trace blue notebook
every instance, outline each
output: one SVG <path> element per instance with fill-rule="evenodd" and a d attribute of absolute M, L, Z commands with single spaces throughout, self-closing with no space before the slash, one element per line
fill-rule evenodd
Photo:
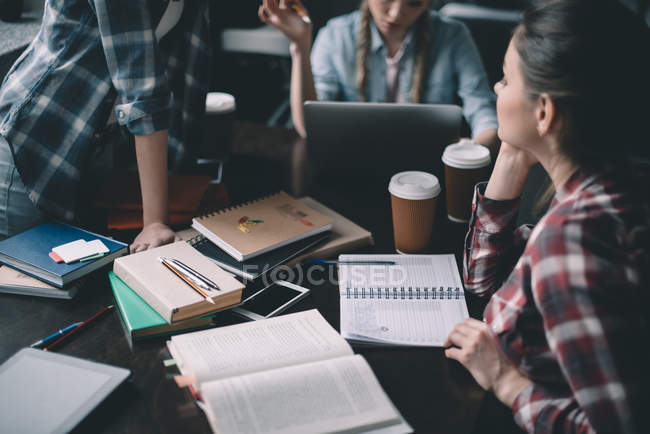
<path fill-rule="evenodd" d="M 127 253 L 128 249 L 127 244 L 113 240 L 104 236 L 78 228 L 74 226 L 57 222 L 50 222 L 41 224 L 21 233 L 0 241 L 0 262 L 34 277 L 58 287 L 62 287 L 95 270 L 111 262 L 116 258 Z M 55 262 L 49 257 L 49 253 L 54 247 L 80 239 L 91 241 L 99 238 L 110 251 L 100 258 L 84 262 L 77 262 L 68 264 Z"/>

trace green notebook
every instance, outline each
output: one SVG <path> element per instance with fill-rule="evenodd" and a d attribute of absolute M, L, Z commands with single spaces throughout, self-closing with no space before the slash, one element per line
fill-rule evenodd
<path fill-rule="evenodd" d="M 135 341 L 145 338 L 181 333 L 208 327 L 213 325 L 214 315 L 196 318 L 180 321 L 170 325 L 151 307 L 116 275 L 111 271 L 108 272 L 109 279 L 116 303 L 118 307 L 123 327 L 130 345 Z"/>

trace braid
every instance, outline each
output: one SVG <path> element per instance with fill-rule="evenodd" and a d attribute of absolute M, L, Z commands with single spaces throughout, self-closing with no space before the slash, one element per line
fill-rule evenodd
<path fill-rule="evenodd" d="M 421 103 L 424 96 L 427 71 L 428 56 L 427 55 L 430 44 L 431 34 L 430 18 L 429 13 L 425 11 L 418 20 L 416 25 L 415 44 L 416 56 L 413 75 L 412 98 L 412 103 Z"/>
<path fill-rule="evenodd" d="M 367 85 L 367 60 L 370 49 L 371 33 L 370 21 L 371 17 L 370 11 L 367 0 L 364 0 L 361 5 L 361 14 L 360 29 L 357 46 L 356 63 L 356 81 L 357 87 L 361 100 L 365 102 L 367 99 L 366 91 Z"/>

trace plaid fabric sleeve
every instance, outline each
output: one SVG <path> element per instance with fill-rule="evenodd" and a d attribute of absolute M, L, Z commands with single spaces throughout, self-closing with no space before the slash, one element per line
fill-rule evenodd
<path fill-rule="evenodd" d="M 154 33 L 154 26 L 146 0 L 93 0 L 102 44 L 111 80 L 117 92 L 119 101 L 115 108 L 115 112 L 118 122 L 128 128 L 130 132 L 136 135 L 146 135 L 169 127 L 171 96 L 166 76 L 164 63 Z"/>
<path fill-rule="evenodd" d="M 646 288 L 641 288 L 640 271 L 634 264 L 627 248 L 621 247 L 621 231 L 620 220 L 613 218 L 593 218 L 594 209 L 589 213 L 572 211 L 557 221 L 547 221 L 544 229 L 535 234 L 534 248 L 530 248 L 531 274 L 534 301 L 543 319 L 544 332 L 550 349 L 560 368 L 568 387 L 538 383 L 528 387 L 518 396 L 513 406 L 516 421 L 529 432 L 650 432 L 647 414 L 650 404 L 647 392 L 647 326 L 645 315 L 635 302 Z"/>
<path fill-rule="evenodd" d="M 511 272 L 525 245 L 530 231 L 530 226 L 523 226 L 516 229 L 515 224 L 519 207 L 519 199 L 507 200 L 492 200 L 483 196 L 487 183 L 483 182 L 476 185 L 472 207 L 472 215 L 470 220 L 469 229 L 465 239 L 463 269 L 465 289 L 477 295 L 490 295 L 496 291 Z"/>

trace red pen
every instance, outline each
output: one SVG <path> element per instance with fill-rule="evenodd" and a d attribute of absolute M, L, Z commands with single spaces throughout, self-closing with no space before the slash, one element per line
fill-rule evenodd
<path fill-rule="evenodd" d="M 44 348 L 43 351 L 48 351 L 62 341 L 75 332 L 82 328 L 89 323 L 110 309 L 114 308 L 114 305 L 110 305 L 105 307 L 80 324 L 79 326 L 75 328 L 63 335 L 58 339 L 51 344 Z"/>

